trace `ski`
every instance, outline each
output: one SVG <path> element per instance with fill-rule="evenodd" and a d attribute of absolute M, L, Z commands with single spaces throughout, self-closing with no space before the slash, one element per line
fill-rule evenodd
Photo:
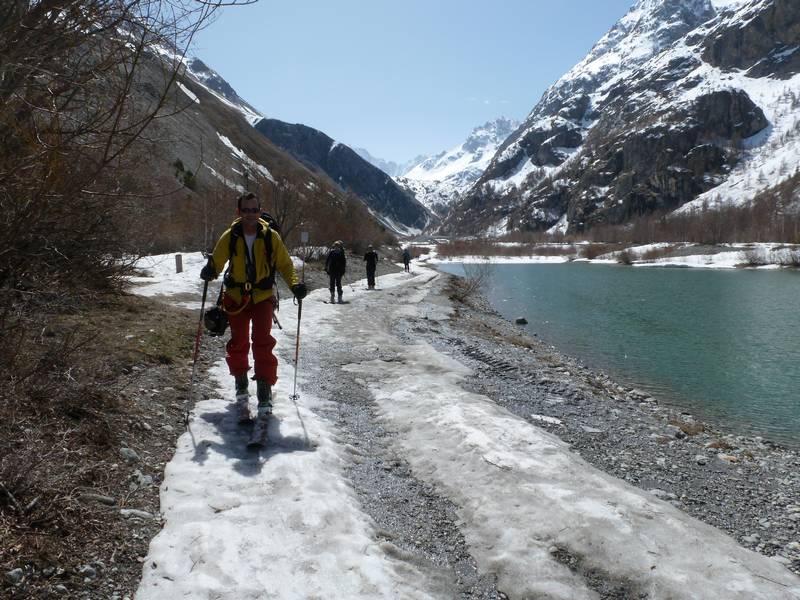
<path fill-rule="evenodd" d="M 241 394 L 237 394 L 236 407 L 237 421 L 240 425 L 252 423 L 252 419 L 249 407 L 249 396 L 245 393 Z"/>
<path fill-rule="evenodd" d="M 268 433 L 269 415 L 266 418 L 260 417 L 255 420 L 250 438 L 247 444 L 248 449 L 258 449 L 266 446 L 269 440 Z"/>

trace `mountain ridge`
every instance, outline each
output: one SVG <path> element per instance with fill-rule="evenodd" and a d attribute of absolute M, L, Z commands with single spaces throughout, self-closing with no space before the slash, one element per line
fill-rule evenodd
<path fill-rule="evenodd" d="M 402 235 L 415 235 L 421 233 L 435 218 L 414 196 L 401 188 L 385 173 L 365 160 L 347 145 L 337 142 L 322 132 L 302 124 L 291 124 L 275 119 L 264 118 L 256 123 L 255 129 L 311 169 L 325 174 L 344 191 L 351 191 L 363 198 L 370 212 L 387 227 Z"/>
<path fill-rule="evenodd" d="M 420 159 L 403 174 L 394 178 L 398 184 L 412 192 L 420 202 L 436 214 L 443 215 L 481 176 L 498 147 L 520 123 L 504 117 L 498 117 L 474 128 L 462 143 L 442 152 Z"/>
<path fill-rule="evenodd" d="M 444 220 L 443 231 L 462 234 L 522 230 L 579 231 L 598 224 L 623 223 L 637 215 L 674 210 L 695 200 L 704 203 L 737 167 L 749 171 L 766 160 L 762 148 L 790 135 L 795 128 L 779 104 L 783 86 L 790 88 L 800 70 L 799 7 L 788 0 L 755 0 L 746 3 L 703 0 L 640 0 L 596 43 L 587 55 L 547 90 L 523 123 L 500 147 L 485 172 Z M 747 193 L 731 198 L 733 204 L 755 196 L 756 188 L 749 184 Z M 771 181 L 778 183 L 786 178 L 775 169 Z M 734 72 L 737 65 L 748 70 L 747 76 Z"/>

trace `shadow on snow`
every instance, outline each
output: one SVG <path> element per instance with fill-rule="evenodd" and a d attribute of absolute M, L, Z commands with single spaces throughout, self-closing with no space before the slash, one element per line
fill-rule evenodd
<path fill-rule="evenodd" d="M 194 433 L 190 430 L 195 450 L 193 460 L 201 464 L 205 463 L 211 451 L 234 460 L 234 470 L 242 475 L 251 476 L 258 474 L 269 457 L 281 453 L 302 451 L 307 452 L 315 452 L 315 447 L 307 437 L 292 435 L 282 436 L 280 432 L 280 421 L 275 415 L 270 419 L 268 430 L 268 440 L 262 448 L 247 448 L 253 424 L 238 424 L 235 405 L 232 401 L 224 411 L 206 412 L 196 416 L 195 421 L 201 420 L 216 427 L 222 438 L 222 442 L 214 442 L 207 440 L 195 440 Z"/>

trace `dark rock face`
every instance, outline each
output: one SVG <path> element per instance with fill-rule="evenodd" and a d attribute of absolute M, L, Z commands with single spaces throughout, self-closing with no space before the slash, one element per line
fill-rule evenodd
<path fill-rule="evenodd" d="M 796 0 L 774 0 L 765 6 L 754 7 L 753 11 L 741 26 L 728 27 L 722 26 L 714 30 L 706 38 L 703 48 L 703 60 L 726 70 L 735 69 L 748 70 L 748 75 L 755 77 L 773 75 L 783 78 L 788 78 L 800 71 L 800 3 Z"/>
<path fill-rule="evenodd" d="M 741 138 L 749 137 L 764 129 L 769 124 L 762 110 L 756 106 L 745 92 L 740 90 L 726 90 L 713 92 L 698 98 L 692 110 L 683 114 L 678 113 L 679 118 L 693 119 L 697 127 L 704 131 L 706 137 L 717 136 L 730 139 L 736 134 Z"/>
<path fill-rule="evenodd" d="M 599 224 L 619 224 L 649 212 L 673 210 L 719 185 L 741 158 L 741 142 L 770 126 L 763 112 L 742 89 L 725 88 L 702 68 L 704 61 L 723 69 L 746 69 L 749 77 L 786 76 L 800 72 L 800 0 L 759 0 L 718 15 L 707 0 L 642 0 L 594 47 L 591 54 L 545 93 L 524 124 L 502 145 L 482 177 L 446 217 L 440 230 L 445 233 L 473 234 L 505 222 L 508 229 L 548 230 L 566 217 L 571 231 Z M 695 96 L 689 90 L 699 90 L 708 85 L 708 91 Z M 643 50 L 652 48 L 654 53 L 640 60 Z M 618 66 L 630 56 L 629 67 Z"/>
<path fill-rule="evenodd" d="M 429 212 L 411 195 L 398 186 L 388 175 L 362 158 L 354 151 L 345 145 L 336 143 L 327 135 L 315 129 L 299 124 L 291 124 L 273 119 L 262 119 L 254 127 L 274 143 L 288 152 L 314 171 L 323 172 L 335 183 L 346 190 L 351 190 L 364 200 L 368 207 L 376 213 L 390 219 L 399 225 L 422 230 L 433 220 Z"/>
<path fill-rule="evenodd" d="M 525 212 L 531 216 L 518 219 L 526 228 L 539 229 L 554 225 L 559 215 L 565 212 L 576 230 L 602 223 L 618 224 L 636 216 L 660 210 L 673 210 L 713 187 L 720 177 L 726 174 L 736 155 L 730 140 L 746 138 L 764 129 L 768 123 L 763 113 L 742 90 L 715 91 L 700 97 L 685 110 L 663 115 L 656 124 L 621 131 L 612 125 L 605 135 L 602 143 L 588 142 L 582 151 L 582 161 L 563 175 L 570 185 L 544 184 L 534 192 Z M 601 121 L 597 134 L 604 129 Z"/>

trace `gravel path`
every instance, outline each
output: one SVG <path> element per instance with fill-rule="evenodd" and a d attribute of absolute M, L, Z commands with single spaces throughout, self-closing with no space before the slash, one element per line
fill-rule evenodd
<path fill-rule="evenodd" d="M 696 518 L 722 529 L 747 547 L 775 559 L 800 574 L 800 503 L 797 453 L 757 440 L 722 433 L 688 415 L 659 405 L 658 401 L 636 390 L 621 387 L 601 373 L 593 372 L 525 333 L 483 305 L 471 306 L 458 303 L 451 319 L 396 317 L 391 324 L 392 334 L 409 343 L 426 342 L 474 370 L 471 390 L 483 394 L 517 415 L 561 438 L 591 464 L 663 499 Z M 391 440 L 399 433 L 386 430 L 374 413 L 375 407 L 366 386 L 342 367 L 372 358 L 393 359 L 380 353 L 366 358 L 347 346 L 347 340 L 331 339 L 304 360 L 303 369 L 312 385 L 335 403 L 323 414 L 336 426 L 353 459 L 345 471 L 364 508 L 377 525 L 381 539 L 391 541 L 404 558 L 436 574 L 457 598 L 504 598 L 493 576 L 480 575 L 458 526 L 457 508 L 428 484 L 416 478 L 406 462 L 392 452 Z M 615 582 L 581 568 L 580 559 L 564 552 L 556 557 L 581 575 L 600 598 L 645 598 Z M 452 276 L 438 278 L 423 303 L 433 310 L 452 305 Z"/>
<path fill-rule="evenodd" d="M 602 373 L 593 372 L 522 331 L 485 307 L 464 307 L 437 332 L 422 324 L 406 321 L 395 324 L 396 332 L 410 339 L 422 339 L 474 369 L 479 375 L 472 381 L 474 390 L 496 400 L 509 410 L 567 441 L 582 457 L 596 467 L 668 501 L 685 512 L 730 534 L 746 547 L 776 559 L 796 573 L 800 573 L 800 457 L 796 451 L 756 439 L 723 432 L 684 413 L 659 404 L 657 400 L 637 390 L 618 385 Z"/>

